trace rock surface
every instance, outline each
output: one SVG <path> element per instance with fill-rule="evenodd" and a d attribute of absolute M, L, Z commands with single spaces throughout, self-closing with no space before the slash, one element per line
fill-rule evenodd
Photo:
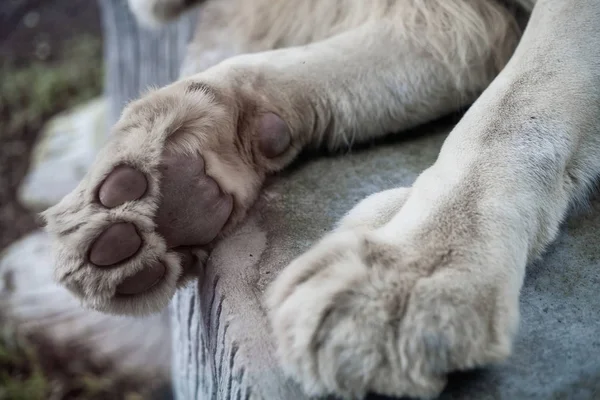
<path fill-rule="evenodd" d="M 19 199 L 22 204 L 35 211 L 41 211 L 57 203 L 64 196 L 75 188 L 86 172 L 96 156 L 98 150 L 107 138 L 107 102 L 101 98 L 92 101 L 56 116 L 47 123 L 37 142 L 33 152 L 29 171 L 19 190 Z"/>
<path fill-rule="evenodd" d="M 201 398 L 304 399 L 297 386 L 283 377 L 273 356 L 273 346 L 261 301 L 265 287 L 289 261 L 306 250 L 330 229 L 339 218 L 361 199 L 374 192 L 399 186 L 410 186 L 419 173 L 434 161 L 450 127 L 420 127 L 415 139 L 383 143 L 373 148 L 335 157 L 321 157 L 298 165 L 273 181 L 245 224 L 238 232 L 221 243 L 212 254 L 204 277 L 198 286 L 181 290 L 175 298 L 174 349 L 174 383 L 178 399 L 187 400 Z M 513 355 L 505 364 L 474 373 L 456 374 L 441 399 L 486 400 L 515 399 L 573 399 L 590 400 L 600 398 L 600 245 L 600 201 L 593 201 L 590 209 L 570 218 L 562 233 L 543 260 L 529 267 L 521 298 L 522 320 Z"/>
<path fill-rule="evenodd" d="M 146 318 L 130 318 L 111 316 L 82 308 L 77 299 L 65 289 L 55 283 L 52 276 L 53 262 L 49 237 L 43 232 L 39 231 L 29 235 L 12 245 L 1 254 L 0 265 L 0 309 L 22 329 L 43 335 L 56 345 L 77 343 L 89 351 L 91 356 L 103 361 L 108 360 L 117 368 L 124 372 L 133 370 L 140 374 L 169 374 L 171 361 L 170 332 L 168 312 Z"/>

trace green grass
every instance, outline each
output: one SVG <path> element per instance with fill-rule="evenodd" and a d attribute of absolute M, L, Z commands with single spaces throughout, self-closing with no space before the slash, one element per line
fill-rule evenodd
<path fill-rule="evenodd" d="M 82 37 L 69 43 L 60 61 L 51 64 L 39 62 L 34 62 L 24 67 L 17 67 L 5 64 L 0 66 L 0 135 L 6 135 L 17 134 L 24 130 L 38 128 L 42 122 L 50 116 L 69 107 L 96 96 L 101 93 L 103 72 L 101 44 L 98 39 L 90 37 Z"/>
<path fill-rule="evenodd" d="M 49 390 L 49 385 L 48 381 L 44 375 L 38 356 L 34 348 L 26 341 L 24 337 L 17 335 L 10 325 L 4 324 L 0 335 L 0 399 L 5 400 L 44 400 Z"/>
<path fill-rule="evenodd" d="M 34 400 L 63 399 L 92 400 L 139 400 L 148 398 L 162 382 L 154 377 L 144 377 L 116 372 L 109 363 L 100 363 L 87 357 L 85 349 L 72 347 L 56 347 L 39 336 L 25 335 L 17 330 L 9 323 L 0 319 L 0 378 L 0 400 Z"/>

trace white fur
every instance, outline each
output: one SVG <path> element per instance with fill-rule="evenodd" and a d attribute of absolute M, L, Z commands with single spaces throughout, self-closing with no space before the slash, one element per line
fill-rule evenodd
<path fill-rule="evenodd" d="M 165 305 L 175 289 L 179 266 L 175 258 L 168 262 L 169 275 L 157 290 L 120 303 L 113 297 L 115 285 L 155 257 L 171 258 L 153 227 L 152 219 L 160 189 L 156 165 L 166 147 L 203 154 L 209 175 L 236 200 L 235 214 L 227 229 L 232 229 L 255 201 L 266 175 L 288 165 L 306 147 L 339 148 L 418 125 L 470 104 L 486 89 L 447 139 L 435 164 L 421 175 L 410 189 L 391 190 L 367 199 L 344 219 L 338 229 L 290 265 L 272 284 L 267 301 L 281 366 L 311 394 L 360 398 L 370 390 L 389 395 L 431 397 L 443 390 L 446 373 L 504 360 L 510 353 L 519 315 L 518 301 L 526 264 L 539 255 L 554 238 L 570 202 L 584 194 L 600 171 L 597 104 L 600 100 L 600 60 L 598 50 L 600 7 L 595 0 L 539 0 L 514 57 L 507 63 L 522 33 L 515 16 L 499 2 L 483 0 L 329 1 L 212 0 L 201 8 L 206 22 L 197 32 L 194 53 L 216 49 L 223 39 L 201 40 L 225 22 L 231 42 L 226 50 L 242 54 L 150 94 L 128 109 L 117 128 L 121 133 L 75 192 L 45 214 L 58 249 L 58 277 L 90 306 L 110 312 L 138 313 L 156 311 Z M 107 275 L 85 262 L 84 250 L 110 222 L 122 219 L 134 222 L 145 238 L 146 246 L 134 260 Z M 151 192 L 144 200 L 109 211 L 98 208 L 90 194 L 111 169 L 124 159 L 151 177 Z M 257 152 L 255 118 L 260 112 L 275 112 L 291 130 L 292 146 L 282 155 L 268 160 Z M 187 88 L 199 83 L 213 90 L 190 95 Z M 533 1 L 518 1 L 525 11 L 531 11 Z M 139 17 L 149 19 L 145 13 L 159 1 L 151 1 Z M 74 234 L 58 235 L 79 224 Z"/>

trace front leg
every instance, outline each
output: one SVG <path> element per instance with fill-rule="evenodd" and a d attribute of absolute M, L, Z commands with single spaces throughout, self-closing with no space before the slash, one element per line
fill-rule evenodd
<path fill-rule="evenodd" d="M 203 72 L 151 93 L 127 107 L 109 143 L 77 189 L 45 213 L 49 230 L 55 239 L 57 257 L 56 277 L 90 307 L 111 313 L 144 314 L 157 311 L 167 305 L 175 290 L 194 274 L 194 256 L 204 258 L 213 246 L 240 222 L 257 197 L 267 174 L 280 170 L 290 163 L 302 149 L 310 146 L 334 148 L 413 126 L 454 110 L 486 83 L 484 77 L 491 60 L 483 60 L 467 70 L 462 59 L 439 59 L 424 51 L 414 51 L 418 43 L 409 42 L 393 19 L 383 18 L 319 43 L 306 46 L 235 57 Z M 471 73 L 479 79 L 465 79 Z"/>
<path fill-rule="evenodd" d="M 402 195 L 393 207 L 401 209 L 384 225 L 338 230 L 291 264 L 272 285 L 267 299 L 279 357 L 287 373 L 300 382 L 309 394 L 334 394 L 347 398 L 361 398 L 370 391 L 395 396 L 435 397 L 444 389 L 447 373 L 502 361 L 509 356 L 519 317 L 518 301 L 526 264 L 539 256 L 555 236 L 571 202 L 585 195 L 600 172 L 600 117 L 597 110 L 600 103 L 600 25 L 600 4 L 594 0 L 574 1 L 540 0 L 519 48 L 509 64 L 450 134 L 435 164 L 418 178 L 405 199 Z"/>

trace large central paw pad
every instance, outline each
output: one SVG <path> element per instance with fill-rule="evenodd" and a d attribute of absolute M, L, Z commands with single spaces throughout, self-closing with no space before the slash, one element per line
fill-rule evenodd
<path fill-rule="evenodd" d="M 167 247 L 176 249 L 180 246 L 199 246 L 208 244 L 216 237 L 225 224 L 232 210 L 232 198 L 222 192 L 216 182 L 205 174 L 203 158 L 199 157 L 195 159 L 173 155 L 169 155 L 163 159 L 160 169 L 162 173 L 161 189 L 164 193 L 155 218 L 157 230 L 166 241 Z M 108 226 L 92 243 L 89 253 L 89 262 L 98 267 L 118 266 L 136 255 L 142 247 L 143 240 L 133 222 L 117 222 Z M 115 168 L 102 183 L 98 191 L 98 202 L 108 209 L 112 209 L 142 198 L 147 191 L 148 182 L 144 174 L 129 166 L 122 165 Z M 166 273 L 166 266 L 159 260 L 155 260 L 135 274 L 124 279 L 116 288 L 116 293 L 132 295 L 144 292 L 156 285 L 163 279 Z M 185 261 L 191 261 L 189 254 L 181 251 Z M 190 265 L 184 265 L 184 269 Z"/>

